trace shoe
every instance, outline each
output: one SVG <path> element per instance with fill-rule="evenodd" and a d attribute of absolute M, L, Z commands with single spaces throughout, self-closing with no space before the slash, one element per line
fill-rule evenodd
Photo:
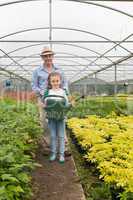
<path fill-rule="evenodd" d="M 59 163 L 64 163 L 65 161 L 65 159 L 63 155 L 60 155 L 59 159 Z"/>
<path fill-rule="evenodd" d="M 54 153 L 50 156 L 49 160 L 51 161 L 55 161 L 56 159 L 56 154 Z"/>

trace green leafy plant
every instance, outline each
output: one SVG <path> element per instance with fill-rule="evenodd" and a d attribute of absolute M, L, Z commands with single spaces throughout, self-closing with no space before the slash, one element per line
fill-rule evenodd
<path fill-rule="evenodd" d="M 37 164 L 35 162 L 32 158 L 32 152 L 34 152 L 37 146 L 37 141 L 41 135 L 42 131 L 39 124 L 37 110 L 33 104 L 29 104 L 31 109 L 27 111 L 28 103 L 25 107 L 22 105 L 17 106 L 15 101 L 8 100 L 0 102 L 0 147 L 1 145 L 0 152 L 0 200 L 20 200 L 29 198 L 32 194 L 30 187 L 31 175 L 31 170 L 33 170 Z"/>

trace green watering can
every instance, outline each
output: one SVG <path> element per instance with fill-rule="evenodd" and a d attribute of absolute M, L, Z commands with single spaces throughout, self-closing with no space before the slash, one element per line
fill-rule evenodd
<path fill-rule="evenodd" d="M 49 119 L 62 120 L 64 119 L 68 111 L 72 108 L 72 104 L 71 103 L 67 103 L 66 99 L 64 97 L 57 95 L 49 95 L 43 98 L 43 101 L 44 99 L 46 103 L 46 107 L 44 108 L 47 114 L 47 118 Z M 81 99 L 82 97 L 82 100 L 85 96 L 83 95 L 79 97 L 74 101 L 77 101 Z"/>
<path fill-rule="evenodd" d="M 44 108 L 47 114 L 47 118 L 49 119 L 62 120 L 65 118 L 66 114 L 70 109 L 73 106 L 69 103 L 67 103 L 66 99 L 64 97 L 57 95 L 49 95 L 44 98 L 44 99 L 46 103 L 46 107 Z"/>

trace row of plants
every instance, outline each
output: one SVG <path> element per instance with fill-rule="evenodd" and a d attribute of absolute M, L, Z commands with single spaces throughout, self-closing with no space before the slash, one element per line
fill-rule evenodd
<path fill-rule="evenodd" d="M 93 165 L 87 162 L 86 161 L 83 156 L 84 155 L 84 151 L 79 145 L 74 136 L 74 135 L 71 134 L 71 131 L 68 131 L 69 138 L 70 142 L 71 151 L 73 155 L 75 162 L 78 174 L 79 180 L 82 185 L 86 199 L 87 200 L 115 200 L 112 198 L 112 194 L 108 185 L 98 178 L 98 174 L 97 171 Z"/>
<path fill-rule="evenodd" d="M 133 100 L 132 102 L 133 97 L 131 96 L 121 96 L 97 97 L 93 97 L 89 96 L 85 98 L 81 98 L 78 102 L 77 101 L 74 107 L 69 111 L 68 116 L 69 118 L 77 116 L 76 117 L 84 118 L 87 115 L 95 115 L 95 114 L 99 116 L 104 117 L 108 115 L 113 111 L 114 112 L 118 115 L 124 114 L 125 115 L 133 114 Z"/>
<path fill-rule="evenodd" d="M 89 116 L 83 119 L 75 118 L 69 119 L 67 123 L 68 127 L 72 130 L 72 132 L 78 143 L 83 150 L 84 154 L 84 158 L 87 162 L 95 165 L 98 170 L 99 178 L 105 182 L 109 187 L 114 189 L 119 192 L 115 195 L 116 199 L 125 200 L 132 200 L 133 198 L 133 139 L 133 116 L 118 116 L 113 112 L 112 115 L 101 118 L 97 116 Z M 114 200 L 114 196 L 112 199 Z"/>
<path fill-rule="evenodd" d="M 14 101 L 8 99 L 0 101 L 0 200 L 21 200 L 30 198 L 32 194 L 30 187 L 31 177 L 31 172 L 34 168 L 34 167 L 38 165 L 33 159 L 35 155 L 34 152 L 37 146 L 37 141 L 40 136 L 42 131 L 39 124 L 37 110 L 35 106 L 31 103 L 27 103 L 26 105 L 22 104 L 18 104 Z"/>

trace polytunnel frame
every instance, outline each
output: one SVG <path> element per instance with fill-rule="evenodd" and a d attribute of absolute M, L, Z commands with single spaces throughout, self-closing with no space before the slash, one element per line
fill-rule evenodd
<path fill-rule="evenodd" d="M 101 54 L 96 51 L 90 49 L 79 45 L 71 44 L 67 43 L 63 43 L 62 45 L 66 45 L 80 48 L 86 50 L 87 50 L 96 54 L 100 56 Z M 25 48 L 36 46 L 44 44 L 45 43 L 37 43 L 39 44 L 30 45 L 19 48 L 16 49 L 8 53 L 8 54 L 13 53 L 16 51 L 21 50 Z M 84 56 L 76 56 L 79 58 L 84 58 Z M 111 61 L 112 64 L 112 60 L 108 60 L 110 61 Z M 60 45 L 62 44 L 57 44 L 59 45 Z M 108 57 L 104 57 L 107 58 L 108 59 Z M 54 43 L 56 44 L 58 43 Z"/>
<path fill-rule="evenodd" d="M 93 50 L 89 49 L 85 47 L 82 47 L 78 45 L 70 44 L 65 44 L 67 43 L 63 44 L 63 45 L 67 45 L 76 47 L 87 50 L 99 55 L 99 56 L 102 55 L 97 52 Z M 30 45 L 22 47 L 8 53 L 9 54 L 22 49 L 29 47 L 40 45 L 42 45 L 42 43 L 37 44 L 31 45 Z M 88 66 L 86 65 L 85 65 L 86 67 Z M 8 64 L 7 66 L 9 66 Z M 83 64 L 82 66 L 84 66 Z"/>
<path fill-rule="evenodd" d="M 90 75 L 95 75 L 99 72 L 103 71 L 113 66 L 115 66 L 120 63 L 132 57 L 133 57 L 133 53 L 132 52 L 123 59 L 120 60 L 122 61 L 116 60 L 118 61 L 113 62 L 113 64 L 107 66 L 101 69 L 97 70 L 94 72 L 87 75 L 87 76 Z M 119 44 L 117 44 L 113 47 L 108 50 L 102 54 L 102 55 L 101 58 L 102 57 L 107 53 L 111 51 L 113 49 L 117 47 L 118 45 L 129 38 L 129 37 L 133 36 L 133 34 L 131 34 L 129 35 L 120 42 L 119 43 Z M 91 64 L 95 62 L 96 60 L 100 58 L 100 57 L 98 58 L 95 59 L 95 60 L 90 63 Z M 84 76 L 84 77 L 80 79 L 80 80 L 84 78 L 86 78 L 86 76 Z M 84 70 L 85 69 L 81 70 L 80 72 Z M 76 75 L 78 75 L 77 73 Z"/>
<path fill-rule="evenodd" d="M 121 11 L 117 9 L 112 8 L 107 6 L 95 3 L 83 1 L 77 0 L 65 0 L 68 1 L 77 2 L 81 3 L 94 5 L 97 6 L 103 7 L 107 9 L 113 10 L 117 12 L 121 12 L 120 13 L 128 16 L 129 17 L 133 18 L 133 16 L 128 13 Z M 19 1 L 14 1 L 6 3 L 0 4 L 0 7 L 9 5 L 19 3 L 33 1 L 42 1 L 40 0 L 20 0 L 22 1 L 17 2 Z M 50 5 L 52 2 L 52 0 L 49 0 Z M 95 72 L 94 73 L 95 75 L 97 71 L 98 73 L 99 70 L 98 70 Z M 105 69 L 101 69 L 100 71 L 104 70 L 106 69 L 104 68 Z M 109 67 L 108 65 L 107 69 Z M 50 42 L 52 42 L 51 40 Z M 92 62 L 94 62 L 93 60 Z M 50 19 L 51 21 L 51 18 Z"/>
<path fill-rule="evenodd" d="M 81 66 L 83 65 L 79 62 L 72 60 L 68 60 L 71 62 L 77 64 L 76 66 L 79 65 L 77 66 Z M 29 64 L 33 62 L 35 63 L 36 62 L 40 62 L 38 61 L 31 61 L 29 62 L 24 64 L 23 66 L 27 66 Z M 61 59 L 61 61 L 69 61 L 65 59 L 64 59 Z M 9 66 L 13 66 L 15 65 L 11 65 Z M 28 66 L 32 66 L 34 65 L 30 65 Z M 73 55 L 72 53 L 71 55 Z M 29 71 L 28 69 L 27 71 Z M 70 54 L 69 53 L 69 55 L 70 55 Z M 7 64 L 7 66 L 8 66 L 8 65 Z M 71 65 L 70 64 L 70 66 L 71 66 Z M 78 68 L 78 70 L 79 70 L 79 69 Z M 18 69 L 18 71 L 19 71 L 19 70 Z"/>
<path fill-rule="evenodd" d="M 74 62 L 76 65 L 76 62 L 79 66 L 83 66 L 81 63 L 73 60 L 67 60 L 60 58 L 56 58 L 62 61 L 67 61 Z M 74 58 L 77 58 L 77 55 L 75 54 L 63 52 L 55 52 L 58 54 L 63 54 L 67 55 L 74 56 Z M 35 61 L 31 61 L 22 65 L 25 66 L 26 64 L 26 66 L 31 63 L 33 62 L 34 64 L 36 61 L 36 59 Z M 29 56 L 37 55 L 38 54 L 33 54 Z M 91 60 L 89 60 L 85 58 L 84 57 L 85 60 L 89 61 Z M 41 62 L 39 61 L 37 61 L 37 62 Z M 12 66 L 11 64 L 10 66 Z M 86 64 L 85 66 L 87 66 Z M 33 56 L 33 58 L 34 58 L 34 57 Z M 23 59 L 23 58 L 22 57 L 22 59 Z M 25 58 L 24 57 L 24 59 L 25 59 Z M 19 59 L 19 61 L 20 61 L 20 60 Z M 32 66 L 33 66 L 33 65 L 32 64 Z M 71 65 L 70 64 L 70 66 L 71 66 Z"/>
<path fill-rule="evenodd" d="M 112 41 L 108 38 L 105 37 L 101 35 L 90 32 L 80 29 L 71 28 L 63 27 L 52 27 L 53 30 L 59 30 L 57 29 L 62 30 L 68 30 L 73 31 L 80 32 L 88 34 L 99 37 L 100 38 L 102 38 L 106 40 L 104 41 L 114 42 Z M 18 34 L 27 32 L 32 31 L 49 29 L 49 27 L 41 27 L 37 28 L 27 29 L 20 30 L 22 31 L 17 31 L 3 36 L 1 37 L 0 38 L 0 42 L 2 42 L 1 39 L 11 36 L 16 35 Z M 119 45 L 120 47 L 127 51 L 128 51 L 128 50 L 120 45 Z M 106 59 L 107 59 L 111 62 L 113 61 L 111 60 L 110 60 L 107 56 Z M 95 52 L 100 55 L 102 54 Z M 8 55 L 10 53 L 9 51 Z M 92 52 L 94 52 L 93 50 Z"/>
<path fill-rule="evenodd" d="M 118 43 L 114 42 L 108 38 L 104 36 L 90 32 L 80 29 L 71 28 L 63 27 L 52 27 L 53 30 L 59 29 L 60 30 L 68 30 L 73 31 L 80 32 L 88 34 L 99 37 L 100 38 L 106 39 L 104 40 L 107 41 L 111 42 L 115 44 L 116 44 Z M 38 30 L 42 30 L 49 29 L 49 27 L 40 27 L 38 28 L 26 29 L 22 29 L 24 30 L 14 32 L 0 37 L 0 39 L 2 39 L 10 36 L 15 35 L 26 32 Z M 88 50 L 92 50 L 90 51 L 94 52 L 99 55 L 99 58 L 103 57 L 101 56 L 103 55 L 99 53 L 90 49 Z M 130 52 L 130 51 L 119 44 L 118 46 L 127 51 Z M 113 62 L 113 61 L 107 57 L 104 58 L 108 59 L 112 64 Z M 10 51 L 9 53 L 7 53 L 9 56 Z M 17 61 L 17 62 L 21 60 L 21 59 Z M 82 56 L 81 57 L 82 59 Z M 87 65 L 86 66 L 87 68 Z"/>
<path fill-rule="evenodd" d="M 2 53 L 3 53 L 16 64 L 21 67 L 24 71 L 28 71 L 24 69 L 22 65 L 15 60 L 10 56 L 7 54 L 9 53 L 7 53 L 1 49 L 0 50 Z"/>
<path fill-rule="evenodd" d="M 104 5 L 92 2 L 87 2 L 83 0 L 82 1 L 80 0 L 64 0 L 62 1 L 76 2 L 77 3 L 78 2 L 79 3 L 88 4 L 101 7 L 111 10 L 118 12 L 129 17 L 133 18 L 133 15 L 132 15 L 128 13 L 114 8 Z M 13 4 L 25 3 L 39 1 L 45 1 L 43 0 L 22 0 L 18 1 L 13 1 L 6 3 L 4 3 L 0 4 L 0 7 L 7 6 Z M 49 3 L 52 4 L 52 0 L 49 0 Z M 94 1 L 96 0 L 92 0 Z"/>

